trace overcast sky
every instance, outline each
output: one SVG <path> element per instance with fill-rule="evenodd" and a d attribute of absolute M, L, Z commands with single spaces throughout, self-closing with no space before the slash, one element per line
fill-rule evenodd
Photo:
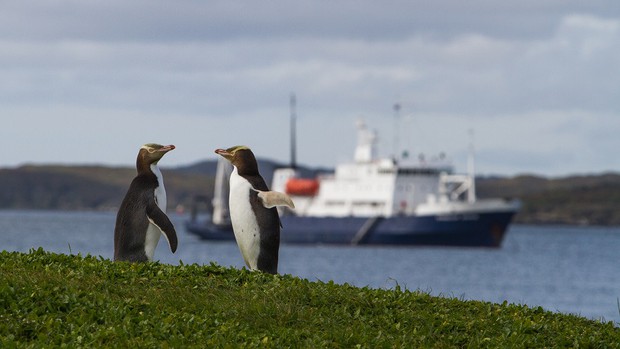
<path fill-rule="evenodd" d="M 402 105 L 397 126 L 400 146 L 413 154 L 425 153 L 429 157 L 444 151 L 459 170 L 465 171 L 470 130 L 473 130 L 478 173 L 509 175 L 528 173 L 550 176 L 620 171 L 620 10 L 619 0 L 419 1 L 159 1 L 155 0 L 49 1 L 16 0 L 0 3 L 0 148 L 0 168 L 32 163 L 133 165 L 138 148 L 147 141 L 178 146 L 161 161 L 161 166 L 177 166 L 215 158 L 214 149 L 240 144 L 249 145 L 259 157 L 287 161 L 289 154 L 289 96 L 293 91 L 297 97 L 299 163 L 330 166 L 353 158 L 356 120 L 363 119 L 379 133 L 381 155 L 390 156 L 394 150 L 395 120 L 394 103 Z"/>

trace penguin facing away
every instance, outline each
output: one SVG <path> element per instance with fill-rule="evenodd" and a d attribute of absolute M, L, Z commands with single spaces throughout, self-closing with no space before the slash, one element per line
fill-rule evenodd
<path fill-rule="evenodd" d="M 157 165 L 159 160 L 168 152 L 175 149 L 174 145 L 162 145 L 149 143 L 142 146 L 139 151 L 136 163 L 138 173 L 131 183 L 117 214 L 114 236 L 114 260 L 136 262 L 153 261 L 153 256 L 161 235 L 166 238 L 173 253 L 176 251 L 178 243 L 176 231 L 173 225 L 165 213 L 167 202 L 166 193 L 161 172 Z"/>
<path fill-rule="evenodd" d="M 269 190 L 259 171 L 256 159 L 252 151 L 247 146 L 236 146 L 226 149 L 216 149 L 215 153 L 229 160 L 234 167 L 230 177 L 229 212 L 235 238 L 246 265 L 252 270 L 258 270 L 273 274 L 277 273 L 280 232 L 281 224 L 276 206 L 286 206 L 294 209 L 293 201 L 286 194 Z"/>

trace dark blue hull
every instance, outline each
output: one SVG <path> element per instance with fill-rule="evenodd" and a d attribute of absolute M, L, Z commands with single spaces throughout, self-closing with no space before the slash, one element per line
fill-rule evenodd
<path fill-rule="evenodd" d="M 302 217 L 289 215 L 281 217 L 283 228 L 281 232 L 281 241 L 285 243 L 308 244 L 336 244 L 403 245 L 477 246 L 496 247 L 500 246 L 507 228 L 515 212 L 496 212 L 461 215 L 402 216 L 387 218 L 375 217 L 371 218 L 359 217 L 338 218 L 334 217 Z M 187 230 L 205 239 L 214 240 L 233 240 L 234 236 L 230 226 L 216 226 L 207 222 L 189 221 L 186 226 Z"/>

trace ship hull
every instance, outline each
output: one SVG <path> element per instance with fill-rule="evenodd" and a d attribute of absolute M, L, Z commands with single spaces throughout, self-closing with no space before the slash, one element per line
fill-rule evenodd
<path fill-rule="evenodd" d="M 289 215 L 281 217 L 283 228 L 281 234 L 281 241 L 285 243 L 302 244 L 337 244 L 360 245 L 420 245 L 500 247 L 507 228 L 515 212 L 492 212 L 463 214 L 412 216 L 399 216 L 387 218 L 377 217 L 304 217 Z M 233 240 L 234 236 L 229 226 L 216 226 L 207 222 L 188 221 L 186 227 L 189 232 L 208 240 Z"/>

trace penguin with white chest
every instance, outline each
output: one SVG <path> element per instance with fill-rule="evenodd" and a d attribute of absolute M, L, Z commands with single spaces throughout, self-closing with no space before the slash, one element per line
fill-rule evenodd
<path fill-rule="evenodd" d="M 230 177 L 230 192 L 229 196 L 230 216 L 234 234 L 241 253 L 248 268 L 273 274 L 277 273 L 280 232 L 281 224 L 276 206 L 287 206 L 294 209 L 294 203 L 286 194 L 269 190 L 259 171 L 256 159 L 252 151 L 247 146 L 237 146 L 226 149 L 217 149 L 215 153 L 229 160 L 234 167 Z"/>
<path fill-rule="evenodd" d="M 173 253 L 177 250 L 178 241 L 175 228 L 165 213 L 167 202 L 166 193 L 161 172 L 157 165 L 159 160 L 168 152 L 175 149 L 174 145 L 164 146 L 152 143 L 143 145 L 139 151 L 136 163 L 138 174 L 133 180 L 117 214 L 114 236 L 114 260 L 136 262 L 153 261 L 153 255 L 161 235 L 166 238 Z"/>

